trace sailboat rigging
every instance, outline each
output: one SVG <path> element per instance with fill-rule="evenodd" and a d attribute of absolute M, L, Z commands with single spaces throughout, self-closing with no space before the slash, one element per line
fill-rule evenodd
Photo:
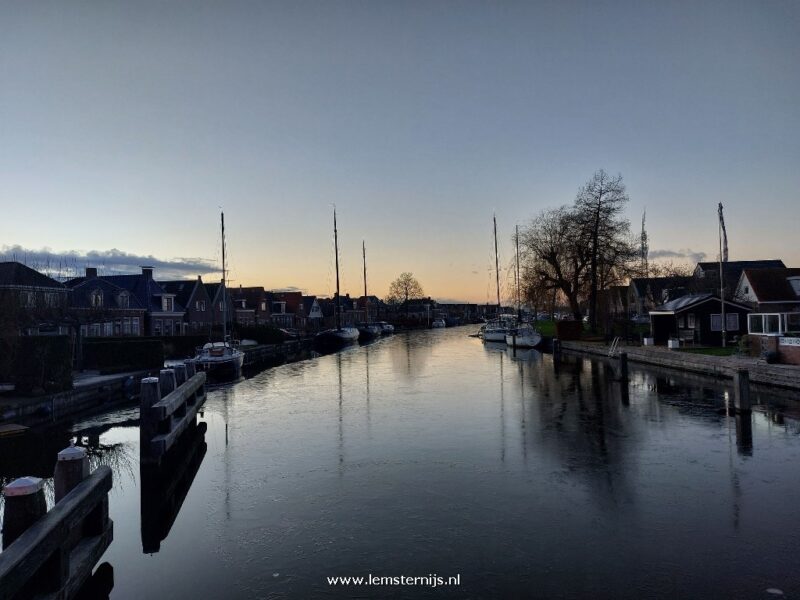
<path fill-rule="evenodd" d="M 227 330 L 228 310 L 227 293 L 225 284 L 227 275 L 224 212 L 221 212 L 222 273 L 219 294 L 221 298 L 222 326 L 222 342 L 209 342 L 199 349 L 195 358 L 198 369 L 206 371 L 208 378 L 217 382 L 232 381 L 240 378 L 245 354 L 238 348 L 238 344 L 231 340 Z"/>

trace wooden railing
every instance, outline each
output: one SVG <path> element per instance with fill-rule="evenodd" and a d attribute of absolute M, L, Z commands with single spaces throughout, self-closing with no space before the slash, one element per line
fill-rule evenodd
<path fill-rule="evenodd" d="M 82 587 L 91 581 L 93 568 L 113 539 L 113 524 L 108 515 L 108 493 L 112 485 L 112 472 L 108 466 L 101 466 L 89 475 L 88 457 L 82 448 L 69 447 L 60 453 L 55 474 L 56 505 L 47 513 L 42 480 L 34 477 L 16 479 L 4 488 L 5 508 L 3 531 L 3 551 L 0 555 L 0 600 L 27 598 L 55 598 L 68 600 L 80 592 Z M 112 577 L 105 594 L 113 587 L 113 569 L 105 563 L 98 572 Z"/>
<path fill-rule="evenodd" d="M 205 400 L 205 390 L 206 374 L 202 372 L 195 372 L 195 363 L 188 359 L 185 364 L 162 370 L 159 377 L 144 378 L 141 382 L 140 405 L 140 430 L 141 462 L 146 463 L 158 463 L 186 429 L 195 422 L 196 415 Z"/>

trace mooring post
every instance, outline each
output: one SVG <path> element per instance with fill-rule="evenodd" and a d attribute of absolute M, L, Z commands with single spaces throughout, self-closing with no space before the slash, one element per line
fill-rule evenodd
<path fill-rule="evenodd" d="M 3 549 L 8 547 L 34 523 L 47 513 L 47 508 L 43 488 L 43 479 L 35 477 L 22 477 L 11 482 L 3 488 L 3 495 L 5 499 L 5 504 L 2 534 L 2 541 Z"/>
<path fill-rule="evenodd" d="M 624 382 L 628 380 L 628 356 L 626 352 L 621 352 L 619 355 L 619 375 L 620 379 Z"/>
<path fill-rule="evenodd" d="M 150 409 L 153 405 L 160 401 L 161 397 L 160 384 L 160 378 L 154 377 L 150 377 L 141 379 L 140 398 L 140 452 L 143 457 L 147 457 L 151 454 L 150 445 L 152 438 L 157 434 L 157 422 L 154 418 Z"/>
<path fill-rule="evenodd" d="M 175 376 L 176 382 L 176 387 L 180 387 L 184 383 L 187 381 L 187 370 L 185 364 L 179 364 L 174 367 Z"/>
<path fill-rule="evenodd" d="M 89 460 L 86 450 L 71 443 L 69 447 L 59 452 L 57 456 L 57 461 L 54 474 L 55 502 L 57 503 L 85 478 L 89 476 Z"/>
<path fill-rule="evenodd" d="M 176 389 L 176 381 L 175 372 L 172 368 L 160 370 L 159 380 L 161 397 L 163 398 Z"/>
<path fill-rule="evenodd" d="M 561 361 L 561 340 L 555 337 L 552 342 L 553 356 L 554 361 Z"/>
<path fill-rule="evenodd" d="M 734 375 L 734 404 L 736 412 L 743 413 L 749 413 L 751 410 L 749 382 L 749 370 L 742 368 L 738 368 Z"/>
<path fill-rule="evenodd" d="M 184 363 L 186 374 L 186 379 L 187 381 L 193 377 L 196 373 L 196 362 L 192 359 L 185 359 Z M 201 392 L 200 390 L 196 390 L 187 400 L 187 405 L 194 405 L 197 401 L 200 396 Z"/>

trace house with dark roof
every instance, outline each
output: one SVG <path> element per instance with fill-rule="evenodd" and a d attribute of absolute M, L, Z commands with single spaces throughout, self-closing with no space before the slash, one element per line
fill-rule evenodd
<path fill-rule="evenodd" d="M 141 274 L 103 276 L 99 278 L 129 292 L 145 310 L 145 321 L 142 334 L 150 336 L 162 336 L 181 335 L 185 333 L 184 318 L 185 309 L 176 299 L 176 294 L 167 292 L 153 279 L 153 267 L 143 266 Z M 87 277 L 80 277 L 66 283 L 71 287 L 77 286 L 84 281 Z"/>
<path fill-rule="evenodd" d="M 0 320 L 3 331 L 17 335 L 23 333 L 31 335 L 56 333 L 63 334 L 69 333 L 69 327 L 63 321 L 69 300 L 69 289 L 61 283 L 21 263 L 14 261 L 0 262 Z"/>
<path fill-rule="evenodd" d="M 85 277 L 71 280 L 66 285 L 71 291 L 69 313 L 79 325 L 81 337 L 139 336 L 143 333 L 146 310 L 137 297 L 126 289 L 98 276 L 96 268 L 86 268 Z"/>
<path fill-rule="evenodd" d="M 766 260 L 738 261 L 727 261 L 722 263 L 722 269 L 726 291 L 725 296 L 732 298 L 742 273 L 746 269 L 754 270 L 759 269 L 786 268 L 782 260 L 776 259 Z M 693 291 L 697 293 L 707 292 L 714 293 L 719 293 L 720 262 L 697 262 L 693 275 Z"/>
<path fill-rule="evenodd" d="M 240 286 L 231 292 L 235 313 L 235 319 L 238 324 L 245 325 L 261 325 L 269 323 L 270 308 L 265 289 L 259 286 L 244 287 Z"/>
<path fill-rule="evenodd" d="M 722 304 L 718 295 L 711 293 L 702 293 L 683 296 L 665 303 L 650 311 L 651 334 L 656 344 L 666 344 L 669 339 L 678 339 L 684 343 L 697 344 L 705 346 L 720 346 L 722 342 Z M 746 305 L 726 300 L 725 305 L 726 336 L 729 343 L 737 337 L 747 333 L 747 315 L 753 310 Z"/>
<path fill-rule="evenodd" d="M 322 327 L 324 320 L 324 316 L 319 302 L 316 296 L 307 296 L 303 295 L 302 300 L 303 311 L 306 320 L 305 325 L 306 329 L 317 331 Z"/>
<path fill-rule="evenodd" d="M 646 318 L 649 311 L 659 305 L 689 293 L 691 287 L 692 277 L 672 276 L 660 277 L 632 278 L 629 284 L 626 303 L 628 312 L 631 317 L 637 316 Z"/>
<path fill-rule="evenodd" d="M 190 280 L 160 281 L 159 284 L 167 293 L 174 294 L 176 302 L 185 308 L 184 319 L 184 326 L 187 332 L 198 334 L 209 333 L 214 323 L 212 302 L 202 278 L 198 275 L 196 279 Z"/>
<path fill-rule="evenodd" d="M 229 330 L 232 326 L 235 318 L 234 306 L 230 290 L 225 287 L 220 283 L 204 283 L 205 288 L 211 302 L 211 318 L 212 322 L 215 327 L 222 327 L 224 315 Z"/>
<path fill-rule="evenodd" d="M 764 269 L 747 269 L 743 270 L 738 282 L 734 298 L 739 301 L 751 305 L 757 312 L 764 313 L 768 312 L 775 313 L 800 311 L 800 268 L 768 268 Z"/>

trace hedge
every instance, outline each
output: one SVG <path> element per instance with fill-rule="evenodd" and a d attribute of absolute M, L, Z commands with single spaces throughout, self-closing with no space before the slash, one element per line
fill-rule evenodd
<path fill-rule="evenodd" d="M 88 369 L 97 369 L 103 371 L 141 370 L 163 368 L 165 356 L 163 343 L 160 339 L 124 338 L 92 338 L 83 340 L 83 368 Z"/>
<path fill-rule="evenodd" d="M 13 366 L 13 380 L 15 384 L 15 392 L 24 395 L 58 392 L 72 389 L 72 359 L 71 342 L 69 336 L 23 336 L 16 339 Z"/>

